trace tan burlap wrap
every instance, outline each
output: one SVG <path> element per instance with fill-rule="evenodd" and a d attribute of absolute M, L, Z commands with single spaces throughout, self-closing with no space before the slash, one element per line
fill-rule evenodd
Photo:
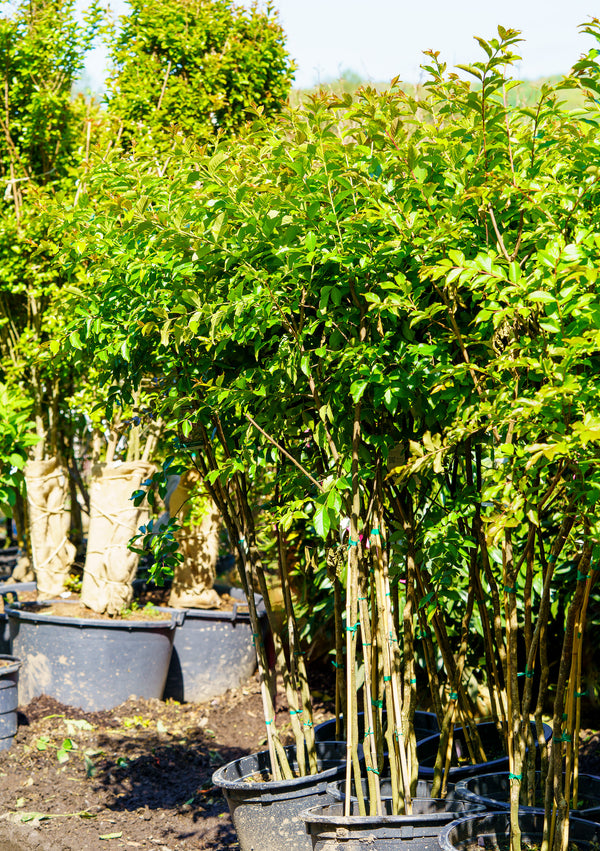
<path fill-rule="evenodd" d="M 136 572 L 139 556 L 128 549 L 128 542 L 148 518 L 148 506 L 146 500 L 137 508 L 130 498 L 144 480 L 151 476 L 155 469 L 150 463 L 138 462 L 114 462 L 107 465 L 97 465 L 93 468 L 90 490 L 90 519 L 88 541 L 81 596 L 82 602 L 91 609 L 99 613 L 117 614 L 131 602 L 133 593 L 131 584 Z"/>
<path fill-rule="evenodd" d="M 76 553 L 76 548 L 68 539 L 69 518 L 65 506 L 66 499 L 69 492 L 68 478 L 55 457 L 40 461 L 29 461 L 25 468 L 32 554 L 39 599 L 48 599 L 56 596 L 62 592 Z"/>
<path fill-rule="evenodd" d="M 170 606 L 182 608 L 218 608 L 222 604 L 217 592 L 213 590 L 219 546 L 220 515 L 213 502 L 207 500 L 208 508 L 200 525 L 189 525 L 189 509 L 186 510 L 186 501 L 199 480 L 199 474 L 194 470 L 189 470 L 183 474 L 177 487 L 171 495 L 169 501 L 169 513 L 173 516 L 180 512 L 179 519 L 183 526 L 177 537 L 180 552 L 183 556 L 183 562 L 176 567 L 169 602 Z"/>

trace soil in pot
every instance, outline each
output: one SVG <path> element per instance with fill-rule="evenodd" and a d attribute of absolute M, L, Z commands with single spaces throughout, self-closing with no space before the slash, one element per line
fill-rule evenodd
<path fill-rule="evenodd" d="M 261 780 L 270 770 L 269 752 L 263 752 L 239 759 L 216 771 L 213 777 L 213 784 L 221 788 L 228 804 L 241 851 L 312 851 L 311 841 L 306 832 L 300 814 L 303 810 L 320 803 L 330 803 L 334 800 L 327 791 L 327 783 L 340 778 L 345 774 L 346 744 L 339 742 L 320 742 L 316 744 L 319 770 L 317 774 L 278 782 Z M 295 747 L 287 749 L 289 762 L 295 766 Z"/>

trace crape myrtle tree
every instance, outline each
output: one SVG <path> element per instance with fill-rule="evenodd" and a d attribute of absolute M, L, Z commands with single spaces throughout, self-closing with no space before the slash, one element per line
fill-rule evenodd
<path fill-rule="evenodd" d="M 62 298 L 65 274 L 57 260 L 58 252 L 53 211 L 74 197 L 77 177 L 89 156 L 89 146 L 96 117 L 94 105 L 80 97 L 73 99 L 71 91 L 97 30 L 100 16 L 97 7 L 91 6 L 80 25 L 75 19 L 75 2 L 34 1 L 19 4 L 13 12 L 0 18 L 0 60 L 3 94 L 0 121 L 0 172 L 3 188 L 0 204 L 0 375 L 16 394 L 28 400 L 37 438 L 32 449 L 34 460 L 27 470 L 31 507 L 31 541 L 42 594 L 55 587 L 50 575 L 65 570 L 75 551 L 67 541 L 60 509 L 70 485 L 62 467 L 73 454 L 64 399 L 73 377 L 58 349 L 49 346 L 63 325 Z"/>
<path fill-rule="evenodd" d="M 78 335 L 94 352 L 115 400 L 131 392 L 161 364 L 153 402 L 185 450 L 192 452 L 237 546 L 248 586 L 261 583 L 262 554 L 257 535 L 253 483 L 275 468 L 277 488 L 268 506 L 282 564 L 286 558 L 286 532 L 300 520 L 326 544 L 336 602 L 336 668 L 347 713 L 350 771 L 356 770 L 356 654 L 364 672 L 365 745 L 372 809 L 380 807 L 377 772 L 381 767 L 380 710 L 388 709 L 387 745 L 395 806 L 409 810 L 417 770 L 409 723 L 416 701 L 415 647 L 426 662 L 433 701 L 443 729 L 434 782 L 439 790 L 455 721 L 462 723 L 473 759 L 483 758 L 463 675 L 475 632 L 491 698 L 491 712 L 510 759 L 512 848 L 519 849 L 518 803 L 534 801 L 533 735 L 539 737 L 548 680 L 548 624 L 559 575 L 567 610 L 552 716 L 553 751 L 541 746 L 546 820 L 543 848 L 567 848 L 569 807 L 577 797 L 576 748 L 581 688 L 581 642 L 598 549 L 599 430 L 597 249 L 600 233 L 597 167 L 600 119 L 594 95 L 600 88 L 600 68 L 593 50 L 556 87 L 545 86 L 534 109 L 507 106 L 518 34 L 500 27 L 496 38 L 481 42 L 482 60 L 464 68 L 477 85 L 450 74 L 435 52 L 428 55 L 424 93 L 415 99 L 395 88 L 380 94 L 366 88 L 357 99 L 315 98 L 270 126 L 259 121 L 234 143 L 219 143 L 212 157 L 182 148 L 164 170 L 109 161 L 91 179 L 105 190 L 108 204 L 100 217 L 82 205 L 77 220 L 95 287 L 75 310 Z M 301 658 L 292 653 L 287 678 L 295 733 L 311 737 Z M 265 688 L 265 713 L 275 775 L 287 773 Z M 580 111 L 566 111 L 559 96 L 567 88 L 579 88 L 586 104 Z M 288 609 L 288 632 L 294 647 L 295 625 Z M 598 38 L 600 24 L 593 20 L 586 30 Z"/>

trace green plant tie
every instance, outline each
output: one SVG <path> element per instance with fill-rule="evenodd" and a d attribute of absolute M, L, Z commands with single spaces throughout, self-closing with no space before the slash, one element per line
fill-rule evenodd
<path fill-rule="evenodd" d="M 271 720 L 266 720 L 266 722 L 265 722 L 267 725 L 271 725 L 273 722 L 272 718 Z"/>
<path fill-rule="evenodd" d="M 348 547 L 349 549 L 354 546 L 358 546 L 359 541 L 358 540 L 354 540 L 350 538 L 349 540 Z"/>
<path fill-rule="evenodd" d="M 553 736 L 553 740 L 559 742 L 571 742 L 572 740 L 570 735 L 565 733 L 558 737 L 557 736 Z"/>
<path fill-rule="evenodd" d="M 517 674 L 517 677 L 520 677 L 524 676 L 530 680 L 533 676 L 533 670 L 526 668 L 525 671 Z"/>
<path fill-rule="evenodd" d="M 293 710 L 295 709 L 290 709 L 289 712 L 290 715 L 299 715 L 303 713 L 303 709 Z"/>
<path fill-rule="evenodd" d="M 313 727 L 313 722 L 309 720 L 303 723 L 303 726 L 309 728 Z"/>
<path fill-rule="evenodd" d="M 577 573 L 577 581 L 587 581 L 590 575 L 589 573 L 583 573 L 579 571 Z"/>
<path fill-rule="evenodd" d="M 519 774 L 509 773 L 509 778 L 510 780 L 514 780 L 521 781 L 522 779 L 522 774 Z"/>
<path fill-rule="evenodd" d="M 357 621 L 354 625 L 350 627 L 348 625 L 346 628 L 347 631 L 353 634 L 356 632 L 361 622 Z"/>
<path fill-rule="evenodd" d="M 557 558 L 555 554 L 553 553 L 551 553 L 548 558 L 548 563 L 551 564 L 555 563 Z"/>
<path fill-rule="evenodd" d="M 366 730 L 364 735 L 365 737 L 365 738 L 370 735 L 373 735 L 373 730 L 370 728 Z"/>
<path fill-rule="evenodd" d="M 395 729 L 394 734 L 397 740 L 401 737 L 404 737 L 404 734 L 402 730 L 396 730 Z"/>
<path fill-rule="evenodd" d="M 458 693 L 456 692 L 451 692 L 450 695 L 450 699 L 453 700 L 457 700 L 458 698 Z"/>
<path fill-rule="evenodd" d="M 367 771 L 369 771 L 377 775 L 381 774 L 380 773 L 378 769 L 371 767 L 367 766 Z"/>
<path fill-rule="evenodd" d="M 356 599 L 359 601 L 367 601 L 368 599 L 368 597 L 363 596 Z"/>
<path fill-rule="evenodd" d="M 588 695 L 588 690 L 586 689 L 585 691 L 577 692 L 575 693 L 575 697 L 578 698 L 580 698 Z"/>
<path fill-rule="evenodd" d="M 383 708 L 383 700 L 372 700 L 371 702 L 372 706 L 379 709 Z"/>
<path fill-rule="evenodd" d="M 254 647 L 256 647 L 256 639 L 258 638 L 258 634 L 257 633 L 253 633 L 252 636 L 252 642 Z"/>
<path fill-rule="evenodd" d="M 363 646 L 371 646 L 372 643 L 370 642 L 363 642 Z"/>
<path fill-rule="evenodd" d="M 377 536 L 380 535 L 380 531 L 379 528 L 373 528 L 371 531 L 371 535 Z"/>
<path fill-rule="evenodd" d="M 562 714 L 562 719 L 565 720 L 568 718 L 568 714 L 566 712 Z"/>
<path fill-rule="evenodd" d="M 386 682 L 390 682 L 391 680 L 391 676 L 384 676 L 383 679 L 384 683 Z"/>
<path fill-rule="evenodd" d="M 507 593 L 511 594 L 515 594 L 518 592 L 517 591 L 516 587 L 504 586 L 504 591 Z"/>
<path fill-rule="evenodd" d="M 411 680 L 410 678 L 410 684 L 415 684 L 417 683 L 417 679 L 416 678 L 412 678 Z"/>
<path fill-rule="evenodd" d="M 386 592 L 385 596 L 387 597 L 391 597 L 391 592 Z"/>
<path fill-rule="evenodd" d="M 342 668 L 343 666 L 339 664 L 334 660 L 332 660 L 332 663 L 335 668 L 338 669 Z"/>

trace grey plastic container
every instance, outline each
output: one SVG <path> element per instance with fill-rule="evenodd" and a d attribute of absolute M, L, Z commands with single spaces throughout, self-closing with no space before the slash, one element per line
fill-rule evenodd
<path fill-rule="evenodd" d="M 0 654 L 0 701 L 0 751 L 9 749 L 14 741 L 17 731 L 18 680 L 21 663 L 19 659 L 11 655 Z"/>
<path fill-rule="evenodd" d="M 223 694 L 229 689 L 237 687 L 248 680 L 257 668 L 256 654 L 246 598 L 242 590 L 234 587 L 215 585 L 215 589 L 236 599 L 232 611 L 187 609 L 184 624 L 176 631 L 165 689 L 164 697 L 181 701 L 203 702 Z M 258 612 L 266 623 L 262 597 L 255 595 Z"/>
<path fill-rule="evenodd" d="M 413 851 L 437 851 L 440 831 L 449 823 L 475 808 L 479 812 L 483 811 L 482 807 L 461 801 L 415 797 L 412 802 L 413 813 L 409 815 L 392 815 L 391 798 L 381 800 L 384 814 L 380 816 L 360 816 L 357 801 L 351 801 L 351 816 L 345 816 L 343 802 L 312 807 L 301 813 L 312 843 L 312 851 L 363 851 L 367 848 L 373 851 L 398 851 L 403 848 Z"/>
<path fill-rule="evenodd" d="M 18 594 L 37 590 L 37 582 L 29 582 L 27 583 L 0 583 L 0 596 L 11 591 L 11 599 L 18 600 Z M 10 629 L 8 618 L 5 612 L 0 612 L 0 654 L 11 654 Z"/>
<path fill-rule="evenodd" d="M 506 811 L 469 816 L 458 820 L 443 829 L 439 837 L 439 845 L 442 851 L 468 851 L 469 847 L 478 846 L 484 848 L 491 848 L 505 845 L 510 833 L 510 814 Z M 600 840 L 600 826 L 592 822 L 577 818 L 570 818 L 569 829 L 569 841 L 582 851 L 596 845 Z M 519 817 L 523 845 L 540 845 L 543 835 L 544 811 L 522 812 Z"/>
<path fill-rule="evenodd" d="M 510 779 L 508 773 L 497 773 L 493 774 L 484 774 L 459 781 L 455 787 L 455 793 L 458 798 L 482 804 L 487 810 L 508 810 L 510 806 Z M 583 805 L 572 811 L 577 818 L 582 818 L 600 822 L 600 777 L 588 774 L 578 774 L 578 789 Z M 536 788 L 542 788 L 541 774 L 536 772 Z M 521 806 L 522 811 L 535 810 L 535 807 Z"/>
<path fill-rule="evenodd" d="M 437 717 L 435 713 L 418 710 L 414 712 L 413 724 L 417 741 L 420 741 L 431 736 L 431 735 L 439 732 L 439 726 Z M 336 723 L 334 718 L 321 723 L 315 727 L 315 737 L 317 741 L 326 741 L 335 739 L 335 731 Z M 364 712 L 357 712 L 359 738 L 364 738 Z M 382 714 L 382 723 L 385 725 L 387 721 L 387 714 L 385 709 Z"/>
<path fill-rule="evenodd" d="M 464 778 L 485 773 L 508 771 L 509 763 L 507 754 L 485 762 L 474 764 L 466 764 L 450 767 L 447 781 L 455 783 Z M 435 761 L 439 745 L 440 735 L 436 734 L 418 743 L 416 750 L 419 767 L 419 779 L 433 780 Z M 484 750 L 488 752 L 491 748 L 500 749 L 504 746 L 493 722 L 484 722 L 477 725 L 478 730 Z M 464 737 L 462 727 L 456 727 L 454 733 L 454 750 L 459 752 L 459 756 L 467 756 L 468 752 Z M 552 737 L 552 730 L 549 725 L 543 724 L 546 742 Z"/>
<path fill-rule="evenodd" d="M 316 744 L 319 770 L 318 774 L 282 781 L 255 781 L 253 777 L 270 769 L 269 753 L 264 752 L 240 758 L 217 770 L 213 776 L 213 783 L 222 789 L 228 804 L 241 851 L 311 851 L 312 846 L 300 815 L 303 810 L 319 803 L 330 803 L 334 800 L 327 791 L 327 783 L 344 776 L 346 745 L 341 742 L 320 742 Z M 287 747 L 286 751 L 291 762 L 295 763 L 296 747 Z"/>
<path fill-rule="evenodd" d="M 12 653 L 22 661 L 18 695 L 20 704 L 26 704 L 43 693 L 63 703 L 91 711 L 110 709 L 133 696 L 144 698 L 162 698 L 176 626 L 184 620 L 184 612 L 163 608 L 164 620 L 129 621 L 88 618 L 82 619 L 43 613 L 43 603 L 38 611 L 23 611 L 21 602 L 6 603 L 5 594 L 5 611 L 9 619 Z M 77 604 L 68 600 L 63 602 L 73 606 Z"/>

